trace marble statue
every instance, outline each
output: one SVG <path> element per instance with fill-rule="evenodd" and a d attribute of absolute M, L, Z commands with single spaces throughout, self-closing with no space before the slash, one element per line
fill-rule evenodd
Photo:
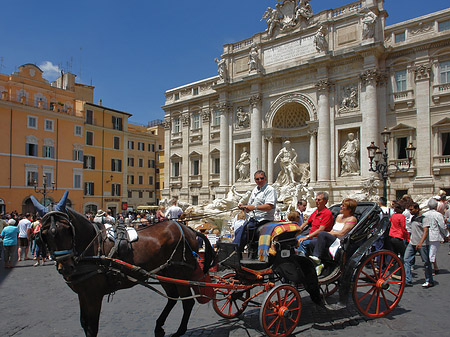
<path fill-rule="evenodd" d="M 256 70 L 257 72 L 258 68 L 259 61 L 258 56 L 258 50 L 255 44 L 253 42 L 251 49 L 249 53 L 249 63 L 248 61 L 249 68 L 249 72 Z"/>
<path fill-rule="evenodd" d="M 377 15 L 372 11 L 367 12 L 362 19 L 363 29 L 362 35 L 363 39 L 373 38 L 374 37 L 375 29 L 375 23 L 377 19 Z"/>
<path fill-rule="evenodd" d="M 317 31 L 314 37 L 314 44 L 316 48 L 317 51 L 320 52 L 327 51 L 328 49 L 328 44 L 325 38 L 325 31 L 326 33 L 325 27 L 321 25 Z"/>
<path fill-rule="evenodd" d="M 350 87 L 343 90 L 347 92 L 343 95 L 345 95 L 342 99 L 340 107 L 338 111 L 340 112 L 349 111 L 358 107 L 358 92 L 356 87 Z"/>
<path fill-rule="evenodd" d="M 275 182 L 275 184 L 282 186 L 294 183 L 304 183 L 309 182 L 309 164 L 301 164 L 297 163 L 297 154 L 294 148 L 292 148 L 290 141 L 285 141 L 284 146 L 279 152 L 275 158 L 274 163 L 280 161 L 281 170 Z"/>
<path fill-rule="evenodd" d="M 243 107 L 238 107 L 236 113 L 237 125 L 242 128 L 248 128 L 250 125 L 250 118 L 249 113 L 244 111 Z"/>
<path fill-rule="evenodd" d="M 261 20 L 266 19 L 267 27 L 266 31 L 270 37 L 272 36 L 274 31 L 276 27 L 280 25 L 280 13 L 278 9 L 279 8 L 279 4 L 277 4 L 275 9 L 268 7 Z"/>
<path fill-rule="evenodd" d="M 218 73 L 220 80 L 221 80 L 225 81 L 226 79 L 227 74 L 225 73 L 227 72 L 226 68 L 225 59 L 221 58 L 220 60 L 217 58 L 215 58 L 215 62 L 217 63 L 218 67 Z"/>
<path fill-rule="evenodd" d="M 300 0 L 300 1 L 296 9 L 295 17 L 295 21 L 297 22 L 303 18 L 304 19 L 309 20 L 313 15 L 313 13 L 311 5 L 309 3 L 310 0 Z"/>
<path fill-rule="evenodd" d="M 339 157 L 341 160 L 341 176 L 350 174 L 359 173 L 360 168 L 359 163 L 358 157 L 360 149 L 360 145 L 359 140 L 355 137 L 353 133 L 348 133 L 348 139 L 344 145 L 341 149 L 339 153 Z"/>
<path fill-rule="evenodd" d="M 250 175 L 250 157 L 247 151 L 247 147 L 244 147 L 240 157 L 237 163 L 236 168 L 238 172 L 238 177 L 237 181 L 249 181 Z"/>

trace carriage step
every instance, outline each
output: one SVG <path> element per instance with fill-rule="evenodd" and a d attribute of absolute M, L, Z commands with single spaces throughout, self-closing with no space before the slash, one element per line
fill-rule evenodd
<path fill-rule="evenodd" d="M 254 270 L 263 270 L 269 268 L 270 268 L 271 265 L 268 262 L 260 261 L 256 259 L 244 259 L 240 260 L 240 265 L 246 268 Z"/>

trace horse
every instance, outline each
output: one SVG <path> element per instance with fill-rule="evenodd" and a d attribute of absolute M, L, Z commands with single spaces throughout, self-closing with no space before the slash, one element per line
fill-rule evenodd
<path fill-rule="evenodd" d="M 78 296 L 80 308 L 80 317 L 81 325 L 87 337 L 97 337 L 102 301 L 103 297 L 118 290 L 132 287 L 137 283 L 97 262 L 98 258 L 108 256 L 114 246 L 114 242 L 108 239 L 104 224 L 92 224 L 86 217 L 73 209 L 65 206 L 68 191 L 52 211 L 42 205 L 33 197 L 31 198 L 39 214 L 43 215 L 40 237 L 43 242 L 56 262 L 57 270 L 63 277 L 68 285 Z M 205 244 L 205 261 L 202 273 L 207 274 L 209 269 L 214 264 L 214 252 L 208 239 L 202 234 L 186 226 L 173 221 L 165 221 L 151 225 L 139 230 L 139 239 L 131 244 L 131 250 L 119 258 L 124 262 L 140 267 L 146 271 L 153 271 L 159 275 L 175 279 L 190 280 L 196 269 L 198 273 L 199 266 L 196 257 L 198 250 L 197 236 L 201 236 Z M 195 302 L 189 286 L 160 282 L 167 295 L 167 303 L 157 320 L 154 332 L 156 337 L 161 337 L 165 335 L 163 327 L 168 316 L 178 299 L 182 299 L 183 315 L 179 328 L 173 336 L 182 336 L 187 330 L 188 321 Z"/>

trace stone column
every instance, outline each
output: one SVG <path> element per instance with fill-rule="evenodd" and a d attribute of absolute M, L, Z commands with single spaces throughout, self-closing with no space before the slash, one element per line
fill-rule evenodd
<path fill-rule="evenodd" d="M 172 124 L 170 118 L 165 118 L 163 123 L 164 127 L 164 133 L 165 137 L 164 142 L 165 155 L 164 176 L 164 188 L 161 194 L 162 198 L 170 198 L 170 181 L 171 173 L 170 175 L 171 165 L 171 159 L 170 161 L 171 153 L 171 146 L 170 141 L 172 129 Z"/>
<path fill-rule="evenodd" d="M 316 85 L 318 92 L 318 116 L 319 126 L 317 132 L 319 142 L 318 143 L 318 182 L 330 180 L 331 167 L 330 148 L 330 120 L 329 97 L 329 90 L 331 85 L 328 80 L 320 80 Z"/>
<path fill-rule="evenodd" d="M 373 140 L 377 146 L 382 147 L 379 141 L 378 109 L 377 102 L 377 81 L 379 74 L 376 69 L 371 69 L 366 71 L 360 76 L 364 88 L 365 86 L 365 91 L 361 98 L 361 104 L 362 120 L 360 141 L 361 171 L 361 177 L 367 177 L 374 174 L 369 171 L 369 160 L 367 156 L 366 148 Z"/>
<path fill-rule="evenodd" d="M 310 161 L 310 181 L 312 182 L 316 182 L 317 180 L 317 130 L 315 129 L 309 131 L 310 139 L 310 155 L 309 153 Z"/>
<path fill-rule="evenodd" d="M 274 161 L 273 148 L 273 137 L 267 137 L 268 144 L 267 159 L 267 169 L 268 183 L 271 184 L 272 184 L 274 180 L 273 173 L 274 166 L 273 159 Z"/>
<path fill-rule="evenodd" d="M 262 132 L 261 109 L 261 94 L 257 94 L 252 96 L 249 100 L 250 105 L 251 109 L 251 132 L 250 155 L 251 162 L 250 167 L 250 177 L 253 177 L 254 172 L 262 168 Z"/>
<path fill-rule="evenodd" d="M 229 147 L 229 126 L 230 112 L 229 114 L 230 107 L 227 102 L 218 102 L 218 108 L 221 112 L 220 119 L 220 177 L 220 186 L 229 186 L 229 172 L 230 168 Z"/>

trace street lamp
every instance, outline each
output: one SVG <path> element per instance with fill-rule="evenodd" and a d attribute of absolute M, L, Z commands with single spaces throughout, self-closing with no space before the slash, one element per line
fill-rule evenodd
<path fill-rule="evenodd" d="M 402 168 L 394 163 L 388 163 L 387 145 L 389 142 L 391 132 L 385 128 L 383 132 L 381 132 L 382 140 L 384 147 L 383 152 L 372 142 L 367 148 L 370 161 L 370 166 L 369 171 L 379 173 L 383 180 L 383 196 L 387 201 L 387 189 L 388 169 L 390 165 L 396 168 L 395 172 L 406 172 L 410 169 L 412 161 L 415 155 L 416 149 L 411 142 L 406 148 L 406 152 L 408 161 L 408 168 Z"/>
<path fill-rule="evenodd" d="M 43 195 L 43 203 L 42 203 L 45 208 L 46 205 L 46 198 L 47 194 L 54 192 L 55 188 L 55 182 L 53 181 L 50 187 L 47 181 L 47 175 L 45 174 L 43 174 L 43 188 L 41 189 L 37 188 L 38 185 L 36 180 L 33 181 L 34 189 L 36 193 L 39 193 Z"/>

